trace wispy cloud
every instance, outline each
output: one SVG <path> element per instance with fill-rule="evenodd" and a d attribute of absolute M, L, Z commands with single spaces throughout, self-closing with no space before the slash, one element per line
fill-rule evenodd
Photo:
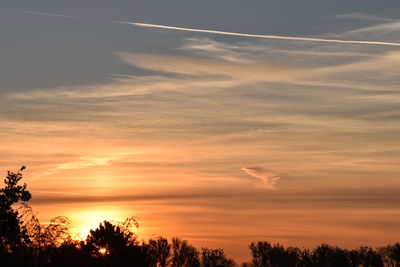
<path fill-rule="evenodd" d="M 198 76 L 210 76 L 209 78 L 219 75 L 233 78 L 239 80 L 239 79 L 254 80 L 276 81 L 292 77 L 305 76 L 310 71 L 283 65 L 273 64 L 262 62 L 237 62 L 233 64 L 227 61 L 215 59 L 209 59 L 169 55 L 131 54 L 133 53 L 119 53 L 121 58 L 128 63 L 141 68 L 156 71 L 168 73 L 174 73 Z"/>
<path fill-rule="evenodd" d="M 75 16 L 71 16 L 67 15 L 53 13 L 43 12 L 33 11 L 25 10 L 21 10 L 19 11 L 26 14 L 30 14 L 44 16 L 56 17 L 72 19 L 82 19 L 80 18 Z"/>
<path fill-rule="evenodd" d="M 276 184 L 279 179 L 281 179 L 281 177 L 277 174 L 266 169 L 262 167 L 256 166 L 252 167 L 246 167 L 242 168 L 243 171 L 251 176 L 252 176 L 260 180 L 262 187 L 270 189 L 275 189 Z"/>
<path fill-rule="evenodd" d="M 355 34 L 366 33 L 364 34 L 371 33 L 378 33 L 382 35 L 382 34 L 391 32 L 396 31 L 396 32 L 400 31 L 400 21 L 393 21 L 395 22 L 383 23 L 376 25 L 365 27 L 360 28 L 352 31 L 347 32 L 347 34 Z"/>
<path fill-rule="evenodd" d="M 78 169 L 99 166 L 106 165 L 111 161 L 122 159 L 122 158 L 132 154 L 133 153 L 123 152 L 120 152 L 116 153 L 111 153 L 107 155 L 93 156 L 82 156 L 80 157 L 75 161 L 63 163 L 54 168 L 53 168 L 49 170 L 44 174 L 50 175 L 59 170 Z"/>
<path fill-rule="evenodd" d="M 347 49 L 336 49 L 332 51 L 316 47 L 312 50 L 308 49 L 284 49 L 262 43 L 258 44 L 244 43 L 235 44 L 219 42 L 208 38 L 202 38 L 193 37 L 189 38 L 185 38 L 185 42 L 180 49 L 187 51 L 192 51 L 204 56 L 215 58 L 220 58 L 224 60 L 235 62 L 243 62 L 260 59 L 260 55 L 281 54 L 288 56 L 293 55 L 323 57 L 376 57 L 376 55 L 369 53 L 365 53 L 358 51 L 350 51 Z"/>
<path fill-rule="evenodd" d="M 213 40 L 206 38 L 197 38 L 191 37 L 193 38 L 186 38 L 184 43 L 180 49 L 182 50 L 194 52 L 203 56 L 215 58 L 220 58 L 220 59 L 232 62 L 249 62 L 250 60 L 248 51 L 242 51 L 249 47 L 244 45 L 241 46 L 229 44 L 224 43 Z M 265 45 L 263 48 L 265 49 Z"/>
<path fill-rule="evenodd" d="M 34 203 L 80 203 L 103 202 L 145 201 L 170 200 L 178 200 L 201 199 L 208 199 L 223 198 L 235 196 L 242 195 L 237 193 L 229 193 L 213 192 L 209 190 L 204 190 L 204 192 L 192 192 L 190 191 L 182 193 L 177 192 L 163 193 L 144 194 L 130 195 L 95 195 L 73 194 L 59 193 L 61 194 L 42 194 L 36 197 L 35 198 Z"/>
<path fill-rule="evenodd" d="M 371 21 L 384 22 L 391 22 L 396 21 L 396 20 L 392 18 L 384 17 L 368 14 L 361 13 L 357 12 L 352 12 L 354 13 L 340 14 L 336 15 L 333 17 L 340 19 L 344 19 L 363 20 Z"/>
<path fill-rule="evenodd" d="M 243 37 L 271 39 L 294 41 L 317 42 L 333 43 L 350 44 L 372 45 L 395 46 L 400 46 L 400 43 L 395 42 L 373 41 L 348 40 L 330 39 L 317 38 L 305 37 L 285 36 L 277 35 L 264 35 L 256 34 L 240 33 L 223 31 L 203 29 L 180 27 L 163 25 L 142 23 L 131 22 L 121 21 L 116 21 L 116 23 L 123 24 L 133 25 L 138 27 L 151 28 L 156 28 L 161 29 L 182 31 L 191 32 L 195 32 L 221 35 Z"/>
<path fill-rule="evenodd" d="M 159 54 L 137 54 L 122 52 L 117 54 L 121 59 L 130 65 L 146 70 L 164 73 L 156 75 L 115 77 L 111 82 L 104 84 L 93 84 L 76 86 L 52 88 L 52 90 L 36 90 L 28 92 L 10 93 L 6 97 L 14 99 L 24 100 L 33 99 L 64 101 L 68 99 L 102 99 L 132 96 L 148 95 L 163 92 L 180 92 L 202 94 L 212 93 L 216 89 L 226 89 L 232 87 L 266 82 L 292 85 L 325 86 L 340 88 L 354 88 L 372 91 L 397 91 L 397 70 L 400 63 L 400 54 L 396 52 L 386 53 L 382 55 L 357 61 L 352 60 L 343 64 L 312 66 L 304 64 L 279 65 L 265 60 L 246 60 L 252 58 L 243 53 L 238 55 L 235 50 L 225 51 L 222 45 L 217 44 L 212 46 L 221 46 L 215 53 L 230 54 L 230 58 L 236 58 L 235 63 L 232 59 L 210 58 L 205 58 Z M 371 75 L 365 76 L 366 73 L 379 73 L 379 75 Z M 288 62 L 291 56 L 286 55 Z"/>

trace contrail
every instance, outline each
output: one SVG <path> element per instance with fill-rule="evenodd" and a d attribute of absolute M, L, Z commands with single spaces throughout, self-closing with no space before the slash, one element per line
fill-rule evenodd
<path fill-rule="evenodd" d="M 121 21 L 115 21 L 115 23 L 134 25 L 135 26 L 149 28 L 156 28 L 174 30 L 180 31 L 195 32 L 223 35 L 244 37 L 257 38 L 271 39 L 286 40 L 296 41 L 317 42 L 335 43 L 352 44 L 380 45 L 387 46 L 400 46 L 400 43 L 392 42 L 369 41 L 349 40 L 325 39 L 320 38 L 298 37 L 291 36 L 269 35 L 250 34 L 244 33 L 239 33 L 222 31 L 190 28 L 179 27 L 163 25 L 152 24 L 140 23 Z"/>
<path fill-rule="evenodd" d="M 57 17 L 64 18 L 76 19 L 80 19 L 80 18 L 75 16 L 71 16 L 59 14 L 44 12 L 40 12 L 24 10 L 20 10 L 18 11 L 24 13 L 29 14 L 45 16 Z"/>

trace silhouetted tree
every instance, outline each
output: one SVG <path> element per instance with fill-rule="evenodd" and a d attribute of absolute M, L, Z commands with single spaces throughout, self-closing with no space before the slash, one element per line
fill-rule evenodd
<path fill-rule="evenodd" d="M 190 245 L 188 243 L 186 240 L 181 240 L 178 238 L 173 238 L 172 241 L 172 251 L 171 266 L 174 267 L 200 267 L 199 253 L 197 249 Z"/>
<path fill-rule="evenodd" d="M 252 256 L 252 262 L 254 267 L 266 267 L 270 266 L 270 257 L 269 253 L 271 249 L 271 245 L 268 241 L 262 242 L 260 241 L 256 243 L 252 242 L 249 246 L 250 251 Z"/>
<path fill-rule="evenodd" d="M 71 239 L 69 233 L 70 221 L 67 217 L 63 216 L 58 216 L 51 219 L 49 223 L 45 224 L 40 223 L 38 218 L 29 205 L 23 204 L 19 209 L 20 216 L 22 221 L 22 224 L 28 235 L 30 239 L 32 244 L 39 249 L 43 246 L 52 246 L 54 247 L 59 245 L 67 240 Z"/>
<path fill-rule="evenodd" d="M 23 224 L 29 236 L 30 240 L 30 244 L 32 251 L 32 255 L 34 258 L 37 266 L 44 266 L 44 263 L 49 261 L 49 259 L 54 251 L 56 251 L 57 247 L 66 241 L 71 239 L 69 232 L 70 222 L 68 218 L 63 216 L 59 216 L 51 219 L 49 223 L 45 224 L 40 223 L 38 217 L 33 213 L 32 208 L 24 204 L 19 210 Z"/>
<path fill-rule="evenodd" d="M 91 259 L 92 262 L 95 262 L 95 266 L 145 266 L 145 259 L 143 249 L 137 244 L 135 235 L 132 231 L 128 230 L 133 223 L 137 227 L 137 221 L 133 217 L 128 219 L 123 223 L 115 225 L 107 221 L 102 222 L 97 229 L 91 230 L 84 244 L 82 244 L 82 250 L 86 252 Z"/>
<path fill-rule="evenodd" d="M 48 266 L 66 267 L 77 266 L 90 266 L 90 258 L 84 253 L 80 246 L 80 242 L 71 239 L 62 243 L 62 244 L 52 251 L 48 260 L 47 263 Z M 44 263 L 40 266 L 46 266 Z"/>
<path fill-rule="evenodd" d="M 361 265 L 364 267 L 383 267 L 384 265 L 382 258 L 382 256 L 375 250 L 370 247 L 366 246 L 361 246 L 357 251 L 358 257 L 358 261 L 354 263 L 352 261 L 352 266 L 357 266 Z M 354 265 L 357 264 L 359 265 Z"/>
<path fill-rule="evenodd" d="M 298 266 L 300 265 L 302 252 L 299 248 L 293 247 L 287 247 L 284 256 L 285 265 L 280 265 L 283 266 Z"/>
<path fill-rule="evenodd" d="M 227 258 L 225 254 L 223 249 L 214 249 L 202 248 L 202 252 L 201 254 L 202 258 L 202 262 L 201 262 L 203 267 L 232 267 L 236 265 L 233 260 Z"/>
<path fill-rule="evenodd" d="M 17 210 L 13 209 L 11 205 L 18 203 L 19 201 L 26 202 L 31 199 L 31 195 L 27 188 L 27 184 L 20 185 L 18 184 L 22 178 L 22 172 L 26 167 L 23 165 L 17 173 L 8 171 L 7 175 L 4 181 L 5 185 L 4 187 L 0 189 L 0 246 L 3 250 L 12 252 L 21 247 L 24 243 L 29 242 L 29 237 L 23 225 Z"/>
<path fill-rule="evenodd" d="M 313 261 L 312 256 L 309 250 L 307 249 L 302 249 L 304 250 L 300 250 L 299 260 L 298 267 L 306 267 L 313 266 Z"/>
<path fill-rule="evenodd" d="M 324 267 L 324 266 L 328 267 L 339 266 L 344 267 L 351 266 L 347 251 L 343 249 L 336 247 L 330 246 L 326 244 L 322 244 L 313 250 L 312 255 L 312 257 L 314 265 Z"/>
<path fill-rule="evenodd" d="M 134 236 L 130 233 L 126 233 L 120 226 L 114 225 L 107 221 L 102 222 L 96 230 L 91 230 L 86 240 L 86 245 L 91 248 L 94 255 L 117 254 L 124 250 L 128 245 L 132 245 L 135 240 Z"/>
<path fill-rule="evenodd" d="M 400 267 L 400 243 L 396 243 L 393 245 L 389 245 L 385 247 L 380 248 L 379 251 L 380 255 L 381 255 L 383 260 L 385 264 L 385 266 L 394 267 Z"/>
<path fill-rule="evenodd" d="M 253 265 L 256 267 L 271 267 L 269 266 L 276 267 L 285 266 L 289 267 L 293 266 L 294 267 L 299 265 L 302 252 L 297 248 L 290 247 L 286 249 L 281 245 L 277 244 L 272 246 L 269 242 L 265 241 L 265 242 L 252 243 L 249 247 L 253 258 Z"/>
<path fill-rule="evenodd" d="M 150 267 L 155 266 L 165 267 L 168 265 L 170 256 L 171 256 L 171 246 L 166 238 L 161 237 L 157 237 L 157 238 L 149 240 L 147 246 L 146 244 L 147 250 L 146 248 L 147 254 L 147 263 L 148 263 Z"/>
<path fill-rule="evenodd" d="M 16 173 L 8 171 L 4 182 L 5 186 L 0 189 L 0 262 L 2 266 L 27 266 L 27 262 L 32 262 L 32 254 L 29 246 L 30 240 L 26 230 L 22 223 L 21 216 L 18 212 L 18 209 L 14 209 L 13 206 L 18 203 L 25 203 L 31 199 L 31 195 L 27 189 L 27 184 L 19 185 L 19 183 L 22 178 L 22 171 L 27 167 L 23 166 Z"/>

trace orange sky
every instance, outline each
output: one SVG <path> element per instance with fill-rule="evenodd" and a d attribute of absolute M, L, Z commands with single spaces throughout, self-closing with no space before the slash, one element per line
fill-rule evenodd
<path fill-rule="evenodd" d="M 5 175 L 7 170 L 16 170 L 22 165 L 28 165 L 23 177 L 33 195 L 31 204 L 43 222 L 60 215 L 68 216 L 72 222 L 72 232 L 83 237 L 102 220 L 121 220 L 134 215 L 139 221 L 138 239 L 147 239 L 153 236 L 180 237 L 199 247 L 224 248 L 229 256 L 239 261 L 251 258 L 247 248 L 251 241 L 265 240 L 303 247 L 310 247 L 325 242 L 351 248 L 365 244 L 379 247 L 399 240 L 400 204 L 400 165 L 400 129 L 399 118 L 400 51 L 398 47 L 285 40 L 263 40 L 241 37 L 216 36 L 205 33 L 142 29 L 138 30 L 132 25 L 121 25 L 109 20 L 100 22 L 122 32 L 124 37 L 137 34 L 144 38 L 117 40 L 108 55 L 114 62 L 104 79 L 69 82 L 67 72 L 48 73 L 48 79 L 67 77 L 51 85 L 37 86 L 22 90 L 0 90 L 0 167 Z M 339 28 L 314 36 L 319 38 L 395 42 L 392 36 L 400 27 L 390 19 L 363 16 L 373 22 L 348 29 Z M 34 14 L 42 19 L 64 19 L 66 23 L 98 24 L 69 16 Z M 14 77 L 29 77 L 27 73 L 14 71 Z M 101 41 L 92 42 L 92 49 L 101 48 Z M 91 61 L 82 59 L 77 66 Z"/>

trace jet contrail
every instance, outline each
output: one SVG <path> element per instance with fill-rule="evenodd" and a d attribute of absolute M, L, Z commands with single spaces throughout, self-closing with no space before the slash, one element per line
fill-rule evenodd
<path fill-rule="evenodd" d="M 80 19 L 80 18 L 75 16 L 71 16 L 59 14 L 44 12 L 40 12 L 24 10 L 19 10 L 20 12 L 28 14 L 38 15 L 45 16 L 58 17 L 65 18 L 76 19 Z"/>
<path fill-rule="evenodd" d="M 325 39 L 320 38 L 300 37 L 289 36 L 271 35 L 263 35 L 255 34 L 239 33 L 222 31 L 190 28 L 179 27 L 163 25 L 140 23 L 121 21 L 115 21 L 115 23 L 134 25 L 135 26 L 149 28 L 156 28 L 174 30 L 180 31 L 195 32 L 223 35 L 244 37 L 259 38 L 270 39 L 289 40 L 296 41 L 319 42 L 335 43 L 354 44 L 378 45 L 391 46 L 400 46 L 400 43 L 392 42 L 369 41 L 349 40 Z"/>

